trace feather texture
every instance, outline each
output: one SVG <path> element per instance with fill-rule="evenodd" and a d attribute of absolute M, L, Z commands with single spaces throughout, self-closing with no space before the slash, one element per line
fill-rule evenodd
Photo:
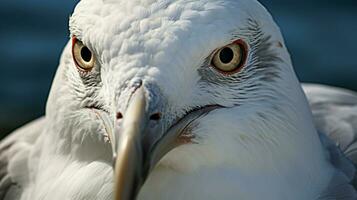
<path fill-rule="evenodd" d="M 279 29 L 268 12 L 259 2 L 250 0 L 165 0 L 161 1 L 143 0 L 81 0 L 70 19 L 71 36 L 77 37 L 92 53 L 96 60 L 95 65 L 91 71 L 78 71 L 73 60 L 70 41 L 65 48 L 48 99 L 45 117 L 18 130 L 0 144 L 0 199 L 17 199 L 22 200 L 43 199 L 60 200 L 113 199 L 112 146 L 107 142 L 108 128 L 102 119 L 108 119 L 120 126 L 115 114 L 125 108 L 132 93 L 130 85 L 139 78 L 145 87 L 155 88 L 158 92 L 147 98 L 159 98 L 163 103 L 161 125 L 167 129 L 191 110 L 209 105 L 219 105 L 219 108 L 195 120 L 190 130 L 195 142 L 179 146 L 168 153 L 152 171 L 139 193 L 138 199 L 189 199 L 302 200 L 356 199 L 355 190 L 352 184 L 355 168 L 346 157 L 356 161 L 356 95 L 350 92 L 319 86 L 304 86 L 313 114 L 292 66 L 290 57 Z M 239 39 L 247 43 L 247 60 L 241 72 L 233 75 L 222 74 L 212 66 L 210 60 L 214 51 Z M 99 118 L 94 110 L 105 113 L 106 118 Z"/>

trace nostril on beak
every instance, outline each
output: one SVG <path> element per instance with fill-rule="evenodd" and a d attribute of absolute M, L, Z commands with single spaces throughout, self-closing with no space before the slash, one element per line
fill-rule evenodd
<path fill-rule="evenodd" d="M 123 116 L 121 112 L 118 112 L 116 115 L 116 119 L 118 120 L 123 118 Z"/>
<path fill-rule="evenodd" d="M 150 120 L 157 121 L 161 119 L 162 115 L 160 112 L 156 112 L 158 113 L 155 113 L 150 116 Z"/>

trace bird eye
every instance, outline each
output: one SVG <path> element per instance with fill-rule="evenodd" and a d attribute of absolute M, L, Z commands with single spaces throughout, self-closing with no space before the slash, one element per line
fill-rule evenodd
<path fill-rule="evenodd" d="M 245 43 L 241 40 L 237 40 L 237 41 L 225 46 L 220 49 L 216 51 L 211 62 L 211 66 L 212 65 L 219 71 L 223 73 L 229 73 L 229 74 L 237 72 L 244 66 L 247 55 L 247 48 Z"/>
<path fill-rule="evenodd" d="M 95 59 L 93 54 L 91 50 L 87 47 L 79 40 L 75 37 L 73 37 L 72 42 L 72 52 L 75 63 L 78 68 L 82 70 L 89 71 L 93 68 L 95 63 Z"/>

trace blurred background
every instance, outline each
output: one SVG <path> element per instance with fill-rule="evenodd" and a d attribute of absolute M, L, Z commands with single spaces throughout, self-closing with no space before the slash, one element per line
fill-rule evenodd
<path fill-rule="evenodd" d="M 69 34 L 67 26 L 69 17 L 78 0 L 54 1 L 32 0 L 2 0 L 0 6 L 0 139 L 16 128 L 44 114 L 46 100 L 62 49 L 69 38 Z M 290 51 L 297 75 L 302 81 L 328 84 L 347 88 L 357 91 L 357 38 L 357 0 L 313 0 L 309 1 L 293 0 L 261 0 L 271 13 L 281 28 Z"/>

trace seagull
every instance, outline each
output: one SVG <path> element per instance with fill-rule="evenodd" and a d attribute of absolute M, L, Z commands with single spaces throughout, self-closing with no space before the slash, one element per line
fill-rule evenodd
<path fill-rule="evenodd" d="M 357 200 L 354 163 L 357 159 L 357 94 L 348 90 L 319 85 L 302 85 L 295 75 L 290 57 L 280 30 L 269 13 L 257 0 L 80 0 L 69 21 L 70 39 L 63 51 L 47 102 L 45 116 L 17 130 L 0 143 L 0 200 L 88 200 L 92 199 L 111 200 L 181 200 L 185 199 L 200 200 L 234 199 L 245 200 Z"/>

